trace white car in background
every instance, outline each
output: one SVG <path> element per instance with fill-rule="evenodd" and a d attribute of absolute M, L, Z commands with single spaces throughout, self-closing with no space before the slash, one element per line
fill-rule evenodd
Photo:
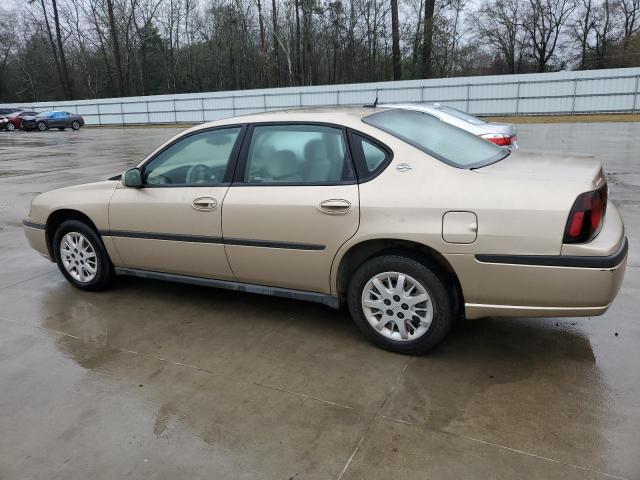
<path fill-rule="evenodd" d="M 511 124 L 488 122 L 484 120 L 457 109 L 436 103 L 426 103 L 422 104 L 389 104 L 379 105 L 389 108 L 393 108 L 418 111 L 432 115 L 449 124 L 465 130 L 489 141 L 497 145 L 512 149 L 517 148 L 517 135 L 515 126 Z"/>

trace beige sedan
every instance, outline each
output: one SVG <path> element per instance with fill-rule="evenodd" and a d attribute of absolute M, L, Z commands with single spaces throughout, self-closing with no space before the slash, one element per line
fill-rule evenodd
<path fill-rule="evenodd" d="M 88 291 L 107 288 L 116 275 L 129 275 L 210 286 L 318 302 L 337 308 L 346 303 L 356 324 L 371 341 L 388 350 L 420 355 L 440 343 L 460 315 L 470 319 L 488 316 L 594 316 L 606 312 L 621 286 L 627 258 L 627 243 L 621 218 L 608 197 L 606 180 L 599 162 L 591 158 L 506 150 L 423 113 L 389 108 L 353 108 L 286 111 L 231 118 L 190 128 L 167 142 L 119 178 L 46 192 L 35 198 L 24 226 L 30 245 L 56 264 L 74 286 Z"/>

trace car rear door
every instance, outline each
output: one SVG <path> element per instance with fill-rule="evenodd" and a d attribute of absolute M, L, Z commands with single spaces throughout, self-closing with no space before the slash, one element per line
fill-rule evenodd
<path fill-rule="evenodd" d="M 340 246 L 356 233 L 359 225 L 359 200 L 358 189 L 344 129 L 333 125 L 315 124 L 255 124 L 249 128 L 234 180 L 224 200 L 222 218 L 226 253 L 235 276 L 241 282 L 326 293 L 330 292 L 330 271 L 333 259 Z"/>
<path fill-rule="evenodd" d="M 101 233 L 112 237 L 124 266 L 137 269 L 227 280 L 234 279 L 227 260 L 222 242 L 221 213 L 222 202 L 228 189 L 244 130 L 243 125 L 197 131 L 181 138 L 161 151 L 141 168 L 143 181 L 143 188 L 128 188 L 122 185 L 117 188 L 110 202 L 109 213 L 110 231 Z"/>

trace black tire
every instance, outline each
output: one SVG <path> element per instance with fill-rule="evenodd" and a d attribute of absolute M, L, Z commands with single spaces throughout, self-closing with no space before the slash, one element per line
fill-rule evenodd
<path fill-rule="evenodd" d="M 386 350 L 397 353 L 413 355 L 423 355 L 441 343 L 455 322 L 453 301 L 449 293 L 452 289 L 445 277 L 436 270 L 412 258 L 398 255 L 385 255 L 372 258 L 359 267 L 351 278 L 348 289 L 348 305 L 350 313 L 355 323 L 367 338 L 376 345 Z M 413 340 L 396 340 L 386 337 L 370 324 L 365 315 L 362 305 L 363 290 L 369 281 L 378 274 L 384 272 L 396 272 L 408 275 L 420 283 L 430 297 L 433 310 L 433 317 L 430 325 L 423 335 Z"/>
<path fill-rule="evenodd" d="M 48 129 L 48 127 L 46 123 L 41 121 L 37 123 L 37 129 L 40 131 L 44 131 Z"/>
<path fill-rule="evenodd" d="M 73 121 L 71 127 L 74 131 L 76 131 L 80 129 L 80 123 L 77 121 Z"/>
<path fill-rule="evenodd" d="M 67 280 L 73 285 L 81 290 L 96 291 L 107 289 L 112 283 L 115 275 L 113 266 L 108 255 L 101 239 L 95 231 L 89 226 L 81 221 L 73 220 L 67 220 L 60 225 L 54 234 L 52 248 L 58 267 Z M 67 270 L 63 263 L 60 252 L 60 245 L 65 235 L 70 232 L 76 232 L 81 234 L 90 244 L 96 255 L 96 273 L 94 278 L 90 281 L 82 282 L 73 277 Z"/>

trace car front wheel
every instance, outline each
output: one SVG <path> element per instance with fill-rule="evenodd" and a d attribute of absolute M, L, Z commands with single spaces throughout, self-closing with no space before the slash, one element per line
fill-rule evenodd
<path fill-rule="evenodd" d="M 6 126 L 6 130 L 10 131 L 14 131 L 16 127 L 15 126 L 13 123 L 7 123 Z"/>
<path fill-rule="evenodd" d="M 43 131 L 47 130 L 47 126 L 46 123 L 41 121 L 42 122 L 38 122 L 37 127 L 39 131 Z"/>
<path fill-rule="evenodd" d="M 348 304 L 351 315 L 359 329 L 375 344 L 384 349 L 398 353 L 420 355 L 428 352 L 442 341 L 454 323 L 454 314 L 453 303 L 448 291 L 447 284 L 435 270 L 412 258 L 394 255 L 385 255 L 369 260 L 359 267 L 350 281 L 348 293 Z"/>
<path fill-rule="evenodd" d="M 80 128 L 80 123 L 78 121 L 74 121 L 71 126 L 73 130 L 79 130 Z"/>
<path fill-rule="evenodd" d="M 102 241 L 93 229 L 84 223 L 76 220 L 67 220 L 61 224 L 54 235 L 53 244 L 57 265 L 64 276 L 76 287 L 83 290 L 104 290 L 112 283 L 114 275 L 113 267 Z"/>

